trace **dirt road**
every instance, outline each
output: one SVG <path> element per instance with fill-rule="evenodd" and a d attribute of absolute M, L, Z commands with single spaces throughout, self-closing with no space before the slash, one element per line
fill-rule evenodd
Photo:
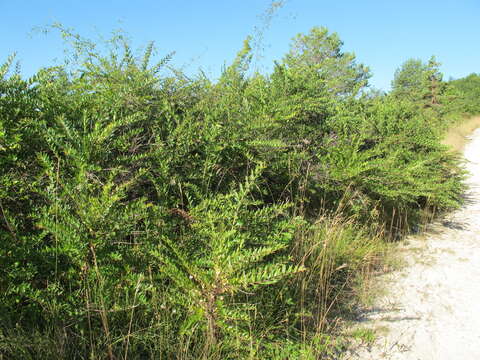
<path fill-rule="evenodd" d="M 376 360 L 381 359 L 406 360 L 480 360 L 480 128 L 471 135 L 471 140 L 465 147 L 464 154 L 467 161 L 466 167 L 470 174 L 468 181 L 470 189 L 467 194 L 468 199 L 464 207 L 450 215 L 439 224 L 435 224 L 424 239 L 408 238 L 406 245 L 400 247 L 407 265 L 400 270 L 382 276 L 379 281 L 385 284 L 386 295 L 380 297 L 374 308 L 364 314 L 358 326 L 375 330 L 377 337 L 373 345 L 363 346 L 347 355 L 346 359 Z"/>

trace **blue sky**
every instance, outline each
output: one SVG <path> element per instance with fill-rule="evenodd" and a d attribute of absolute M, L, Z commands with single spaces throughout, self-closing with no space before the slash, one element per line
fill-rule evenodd
<path fill-rule="evenodd" d="M 246 36 L 258 34 L 257 29 L 265 27 L 264 14 L 271 0 L 177 0 L 173 1 L 155 0 L 85 0 L 81 1 L 65 0 L 18 0 L 14 1 L 0 0 L 0 62 L 16 50 L 24 75 L 31 75 L 41 67 L 59 63 L 63 55 L 63 42 L 57 34 L 44 35 L 31 29 L 59 22 L 85 36 L 94 39 L 100 35 L 106 37 L 114 30 L 121 28 L 129 34 L 135 48 L 140 48 L 151 40 L 155 41 L 159 56 L 175 50 L 173 64 L 184 68 L 187 73 L 194 74 L 200 68 L 213 77 L 218 75 L 223 65 L 232 60 Z M 274 59 L 280 59 L 288 50 L 290 39 L 299 32 L 307 33 L 312 26 L 326 26 L 332 31 L 338 32 L 345 44 L 344 49 L 356 53 L 358 61 L 369 66 L 373 72 L 372 85 L 381 89 L 388 90 L 394 71 L 405 60 L 412 57 L 426 60 L 433 54 L 442 64 L 441 69 L 447 79 L 451 77 L 458 78 L 480 70 L 480 0 L 362 0 L 327 1 L 323 0 L 287 0 L 263 33 L 261 60 L 255 64 L 260 70 L 268 71 Z"/>

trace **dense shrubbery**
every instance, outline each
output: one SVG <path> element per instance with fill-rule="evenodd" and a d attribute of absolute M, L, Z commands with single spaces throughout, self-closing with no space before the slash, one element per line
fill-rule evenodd
<path fill-rule="evenodd" d="M 449 82 L 453 87 L 457 89 L 459 93 L 458 97 L 459 97 L 458 101 L 461 106 L 463 111 L 469 114 L 474 114 L 476 115 L 480 113 L 480 104 L 478 99 L 480 98 L 480 75 L 473 73 L 468 76 L 464 78 L 453 80 Z"/>
<path fill-rule="evenodd" d="M 114 39 L 115 49 L 105 55 L 88 42 L 65 32 L 75 45 L 77 66 L 44 68 L 28 81 L 9 71 L 12 58 L 0 70 L 0 355 L 10 358 L 180 358 L 315 358 L 338 346 L 325 334 L 332 303 L 347 305 L 356 276 L 373 266 L 384 241 L 417 224 L 424 209 L 446 210 L 459 204 L 462 174 L 454 157 L 439 144 L 440 127 L 455 110 L 448 97 L 447 84 L 440 79 L 432 61 L 421 73 L 414 92 L 400 77 L 391 95 L 370 96 L 366 87 L 370 70 L 356 62 L 353 54 L 343 53 L 338 36 L 318 28 L 295 39 L 287 56 L 276 64 L 271 75 L 247 74 L 251 54 L 248 42 L 217 82 L 201 76 L 190 80 L 178 72 L 166 76 L 167 57 L 155 66 L 148 65 L 153 46 L 148 47 L 143 58 L 137 59 L 121 37 Z"/>

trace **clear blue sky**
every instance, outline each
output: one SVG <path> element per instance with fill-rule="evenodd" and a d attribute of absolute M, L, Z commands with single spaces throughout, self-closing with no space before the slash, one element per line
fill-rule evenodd
<path fill-rule="evenodd" d="M 63 42 L 57 34 L 46 35 L 32 32 L 33 28 L 59 22 L 85 36 L 95 39 L 97 35 L 107 36 L 114 30 L 121 28 L 129 34 L 135 48 L 139 48 L 151 40 L 155 41 L 159 55 L 177 51 L 172 64 L 184 67 L 188 73 L 195 73 L 199 67 L 212 76 L 217 76 L 224 64 L 232 60 L 247 35 L 255 33 L 255 27 L 262 27 L 262 17 L 271 0 L 138 0 L 134 1 L 118 0 L 30 0 L 0 1 L 0 62 L 16 50 L 24 75 L 31 75 L 41 67 L 54 64 L 54 60 L 62 58 Z M 326 26 L 332 31 L 338 32 L 345 45 L 344 50 L 356 52 L 358 61 L 369 66 L 374 74 L 371 82 L 376 88 L 388 90 L 395 69 L 410 56 L 426 60 L 433 54 L 442 64 L 441 68 L 447 79 L 451 77 L 458 78 L 480 70 L 480 0 L 305 0 L 287 0 L 264 33 L 263 44 L 263 59 L 258 64 L 259 68 L 268 71 L 274 59 L 280 59 L 287 50 L 291 37 L 300 32 L 306 33 L 312 26 Z"/>

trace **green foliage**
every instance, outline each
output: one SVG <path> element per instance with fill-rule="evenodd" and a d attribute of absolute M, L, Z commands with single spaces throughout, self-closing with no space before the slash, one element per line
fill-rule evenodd
<path fill-rule="evenodd" d="M 167 277 L 173 281 L 175 289 L 172 300 L 189 311 L 181 327 L 182 334 L 194 331 L 199 327 L 205 328 L 207 337 L 205 345 L 209 347 L 205 356 L 211 355 L 211 347 L 217 345 L 218 340 L 223 339 L 222 347 L 235 346 L 235 352 L 243 351 L 242 346 L 254 341 L 248 328 L 251 314 L 256 310 L 255 305 L 243 301 L 238 303 L 238 294 L 249 292 L 252 296 L 258 287 L 276 283 L 291 275 L 304 270 L 302 266 L 294 263 L 286 257 L 284 251 L 292 241 L 295 227 L 295 219 L 288 219 L 286 206 L 270 206 L 256 209 L 260 203 L 248 198 L 259 174 L 258 170 L 247 178 L 246 184 L 228 194 L 206 199 L 191 210 L 192 224 L 185 234 L 182 243 L 178 244 L 165 237 L 151 255 L 159 261 L 158 268 Z M 228 338 L 238 338 L 236 344 L 228 344 Z"/>
<path fill-rule="evenodd" d="M 395 71 L 394 78 L 392 82 L 392 93 L 399 97 L 407 97 L 411 100 L 419 100 L 422 96 L 426 86 L 427 86 L 426 81 L 428 81 L 427 66 L 419 59 L 409 59 L 402 64 L 400 68 Z"/>
<path fill-rule="evenodd" d="M 440 64 L 433 55 L 426 63 L 419 59 L 410 59 L 404 62 L 401 67 L 396 70 L 392 84 L 392 90 L 391 95 L 399 100 L 406 101 L 416 105 L 424 116 L 430 117 L 432 121 L 436 121 L 435 127 L 439 128 L 446 123 L 455 119 L 463 111 L 457 101 L 460 95 L 456 89 L 443 80 L 443 75 L 439 69 Z M 438 123 L 442 118 L 444 124 Z"/>
<path fill-rule="evenodd" d="M 458 99 L 459 106 L 464 113 L 477 115 L 480 111 L 480 107 L 478 99 L 480 98 L 480 75 L 473 73 L 465 77 L 460 79 L 452 80 L 448 83 L 458 90 L 459 94 Z"/>
<path fill-rule="evenodd" d="M 191 80 L 177 70 L 168 71 L 169 54 L 154 65 L 149 65 L 155 47 L 148 45 L 143 54 L 135 55 L 124 35 L 117 34 L 103 47 L 56 25 L 72 50 L 67 65 L 42 69 L 29 80 L 12 71 L 13 56 L 0 69 L 0 357 L 16 359 L 177 358 L 181 359 L 280 358 L 314 359 L 340 352 L 343 344 L 327 335 L 329 319 L 353 300 L 350 295 L 359 275 L 374 267 L 387 234 L 394 238 L 418 222 L 424 209 L 446 210 L 458 205 L 462 189 L 459 162 L 439 144 L 439 131 L 455 109 L 448 102 L 450 92 L 433 60 L 427 65 L 413 62 L 397 75 L 392 95 L 365 96 L 369 70 L 356 62 L 353 54 L 343 52 L 340 38 L 321 27 L 294 39 L 291 50 L 269 75 L 249 74 L 251 58 L 250 38 L 216 82 L 201 75 Z"/>
<path fill-rule="evenodd" d="M 328 91 L 338 96 L 349 96 L 356 95 L 361 89 L 367 85 L 367 81 L 370 76 L 368 68 L 361 64 L 356 64 L 354 54 L 342 52 L 343 43 L 340 39 L 337 33 L 329 34 L 328 28 L 320 27 L 314 27 L 308 35 L 300 34 L 294 38 L 289 52 L 284 59 L 284 63 L 291 68 L 295 68 L 297 72 L 307 72 L 311 76 L 313 72 L 319 78 L 325 82 Z"/>

